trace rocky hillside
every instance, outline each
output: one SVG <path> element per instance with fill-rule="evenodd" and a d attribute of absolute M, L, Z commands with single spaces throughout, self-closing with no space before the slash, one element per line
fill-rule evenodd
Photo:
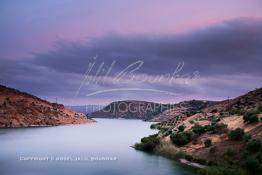
<path fill-rule="evenodd" d="M 218 102 L 212 101 L 195 100 L 192 100 L 188 101 L 184 101 L 177 104 L 172 105 L 169 109 L 166 110 L 154 117 L 154 119 L 152 119 L 152 121 L 157 122 L 167 122 L 172 120 L 177 117 L 181 117 L 183 118 L 191 116 L 194 114 L 201 112 L 201 110 L 202 110 L 208 107 L 216 104 Z"/>
<path fill-rule="evenodd" d="M 169 122 L 177 124 L 180 123 L 176 121 L 182 121 L 191 116 L 197 114 L 202 117 L 210 117 L 214 115 L 236 114 L 243 115 L 244 111 L 251 110 L 257 108 L 261 105 L 262 97 L 262 87 L 246 94 L 233 99 L 229 99 L 221 101 L 213 101 L 195 100 L 185 101 L 175 104 L 162 104 L 150 102 L 140 101 L 122 101 L 114 102 L 107 106 L 103 109 L 99 111 L 95 112 L 91 114 L 92 117 L 101 118 L 118 118 L 137 119 L 150 120 L 156 122 Z"/>
<path fill-rule="evenodd" d="M 258 89 L 248 92 L 248 93 L 233 99 L 231 99 L 225 100 L 208 107 L 203 110 L 205 112 L 228 112 L 231 114 L 243 114 L 245 111 L 254 109 L 260 106 L 262 102 L 262 88 L 258 88 Z"/>
<path fill-rule="evenodd" d="M 10 88 L 0 85 L 0 127 L 19 127 L 42 126 L 49 126 L 69 124 L 79 124 L 91 122 L 95 121 L 87 118 L 87 116 L 81 113 L 77 113 L 71 110 L 67 109 L 61 104 L 51 103 L 47 101 L 41 99 L 35 96 Z"/>
<path fill-rule="evenodd" d="M 262 174 L 262 87 L 246 94 L 233 99 L 229 99 L 224 101 L 211 103 L 197 112 L 185 117 L 179 122 L 171 124 L 167 122 L 161 122 L 153 125 L 150 127 L 159 129 L 158 134 L 152 135 L 141 139 L 141 143 L 136 144 L 134 148 L 141 150 L 158 154 L 174 159 L 180 158 L 180 161 L 191 165 L 197 163 L 202 164 L 198 167 L 205 168 L 199 171 L 206 175 L 211 174 L 225 175 L 226 174 L 241 174 L 245 175 Z M 184 115 L 183 109 L 179 114 L 178 110 L 173 116 Z M 168 110 L 163 113 L 170 113 Z"/>
<path fill-rule="evenodd" d="M 141 101 L 118 101 L 110 104 L 101 110 L 93 113 L 90 115 L 95 118 L 116 118 L 135 119 L 150 120 L 156 116 L 172 106 L 173 105 L 162 104 L 149 102 Z"/>
<path fill-rule="evenodd" d="M 184 121 L 187 117 L 194 115 L 192 114 L 197 114 L 202 117 L 211 117 L 214 115 L 225 115 L 234 114 L 243 115 L 246 111 L 253 110 L 254 110 L 260 106 L 261 106 L 262 100 L 262 88 L 260 88 L 249 92 L 248 93 L 233 99 L 229 99 L 217 102 L 213 101 L 206 101 L 196 100 L 180 102 L 180 103 L 173 105 L 175 107 L 161 113 L 153 119 L 153 121 L 160 122 L 168 122 L 177 120 L 177 118 L 183 118 Z"/>

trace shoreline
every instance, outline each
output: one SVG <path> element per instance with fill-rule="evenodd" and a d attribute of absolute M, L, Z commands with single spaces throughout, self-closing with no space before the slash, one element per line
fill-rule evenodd
<path fill-rule="evenodd" d="M 7 127 L 0 127 L 0 129 L 13 129 L 28 128 L 38 128 L 51 127 L 62 126 L 77 125 L 87 124 L 96 123 L 97 121 L 93 119 L 87 119 L 91 121 L 89 121 L 82 123 L 71 123 L 65 124 L 49 125 L 33 125 L 23 126 Z"/>
<path fill-rule="evenodd" d="M 178 159 L 180 163 L 186 165 L 196 168 L 203 169 L 208 167 L 205 165 L 200 164 L 196 162 L 185 160 L 187 159 L 182 158 L 180 159 Z"/>

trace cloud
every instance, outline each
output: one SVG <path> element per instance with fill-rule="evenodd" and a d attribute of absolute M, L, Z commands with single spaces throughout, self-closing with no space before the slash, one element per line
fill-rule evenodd
<path fill-rule="evenodd" d="M 85 76 L 84 74 L 93 63 L 93 66 L 87 77 L 90 82 L 85 82 L 77 95 L 76 100 L 80 103 L 97 103 L 107 101 L 131 99 L 165 102 L 175 102 L 187 99 L 223 99 L 228 96 L 233 97 L 258 87 L 261 86 L 262 49 L 262 19 L 242 18 L 221 23 L 204 28 L 185 33 L 150 35 L 139 34 L 133 35 L 108 34 L 102 37 L 94 38 L 90 38 L 85 42 L 72 42 L 58 41 L 53 49 L 48 52 L 35 54 L 31 59 L 26 59 L 18 61 L 1 59 L 1 75 L 0 79 L 1 83 L 47 98 L 58 96 L 67 103 L 74 98 Z M 167 94 L 156 92 L 120 91 L 100 94 L 90 97 L 86 95 L 98 91 L 108 90 L 117 88 L 152 89 L 183 94 L 174 98 Z M 144 64 L 138 69 L 138 64 L 133 65 L 128 72 L 128 76 L 124 76 L 123 80 L 132 80 L 124 83 L 114 83 L 115 77 L 128 66 L 137 61 Z M 176 82 L 172 84 L 168 83 L 172 74 L 183 61 L 184 65 L 176 76 Z M 201 76 L 190 81 L 188 85 L 180 82 L 193 76 L 196 70 Z M 151 81 L 144 81 L 133 80 L 131 75 L 130 70 L 134 70 L 135 77 L 141 80 L 146 77 L 146 80 L 151 79 Z M 107 72 L 113 62 L 112 71 L 107 76 Z M 162 76 L 161 80 L 151 83 L 152 79 L 157 79 Z M 101 78 L 104 80 L 96 82 L 96 78 Z"/>
<path fill-rule="evenodd" d="M 46 66 L 55 70 L 66 72 L 84 73 L 89 63 L 93 62 L 93 58 L 97 57 L 96 63 L 104 62 L 108 67 L 114 60 L 117 62 L 114 68 L 115 71 L 123 69 L 128 65 L 135 61 L 140 60 L 144 61 L 143 67 L 138 72 L 143 73 L 155 74 L 164 73 L 169 73 L 174 70 L 180 60 L 185 62 L 184 72 L 199 70 L 203 75 L 232 74 L 237 74 L 241 73 L 261 75 L 262 57 L 262 19 L 242 18 L 221 23 L 216 25 L 186 33 L 154 35 L 128 35 L 108 34 L 102 37 L 96 38 L 90 38 L 87 42 L 73 43 L 68 43 L 58 42 L 55 49 L 49 52 L 35 55 L 33 63 L 42 66 Z"/>

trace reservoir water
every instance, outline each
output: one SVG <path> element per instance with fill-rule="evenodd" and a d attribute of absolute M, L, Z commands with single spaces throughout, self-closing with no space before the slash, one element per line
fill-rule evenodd
<path fill-rule="evenodd" d="M 129 147 L 140 141 L 141 138 L 157 132 L 156 130 L 150 130 L 151 123 L 138 120 L 102 119 L 96 119 L 98 123 L 78 125 L 72 125 L 52 127 L 25 128 L 13 129 L 0 129 L 0 174 L 3 175 L 190 175 L 197 174 L 191 169 L 176 162 L 159 156 L 148 154 Z"/>

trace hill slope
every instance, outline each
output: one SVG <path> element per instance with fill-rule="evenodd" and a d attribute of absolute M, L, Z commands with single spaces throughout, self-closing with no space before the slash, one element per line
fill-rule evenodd
<path fill-rule="evenodd" d="M 101 110 L 93 113 L 92 112 L 91 116 L 97 118 L 117 118 L 134 119 L 138 119 L 149 120 L 153 118 L 157 115 L 166 110 L 170 105 L 163 104 L 150 102 L 142 101 L 137 101 L 132 100 L 128 101 L 121 101 L 113 102 Z"/>
<path fill-rule="evenodd" d="M 0 85 L 0 127 L 18 127 L 41 126 L 50 126 L 68 124 L 79 124 L 83 123 L 94 122 L 94 120 L 86 118 L 86 115 L 79 113 L 73 111 L 65 108 L 63 105 L 49 102 L 41 99 L 35 96 L 10 88 Z"/>
<path fill-rule="evenodd" d="M 214 105 L 218 102 L 212 101 L 195 100 L 192 100 L 188 101 L 184 101 L 177 104 L 175 104 L 170 108 L 154 117 L 155 118 L 151 120 L 157 122 L 165 122 L 172 121 L 174 118 L 179 117 L 187 117 L 199 112 L 203 109 L 210 106 Z"/>
<path fill-rule="evenodd" d="M 204 174 L 247 174 L 245 175 L 261 174 L 262 170 L 262 87 L 246 94 L 233 99 L 224 100 L 220 102 L 212 103 L 191 116 L 187 116 L 182 120 L 172 125 L 169 123 L 163 122 L 152 125 L 155 128 L 159 129 L 159 133 L 148 137 L 141 139 L 141 143 L 136 144 L 134 148 L 141 150 L 158 154 L 174 159 L 181 158 L 180 161 L 192 165 L 192 162 L 196 162 L 206 165 L 204 166 L 200 166 L 206 168 L 200 171 Z M 177 111 L 176 116 L 183 115 L 185 111 Z M 163 113 L 170 113 L 168 110 Z"/>

